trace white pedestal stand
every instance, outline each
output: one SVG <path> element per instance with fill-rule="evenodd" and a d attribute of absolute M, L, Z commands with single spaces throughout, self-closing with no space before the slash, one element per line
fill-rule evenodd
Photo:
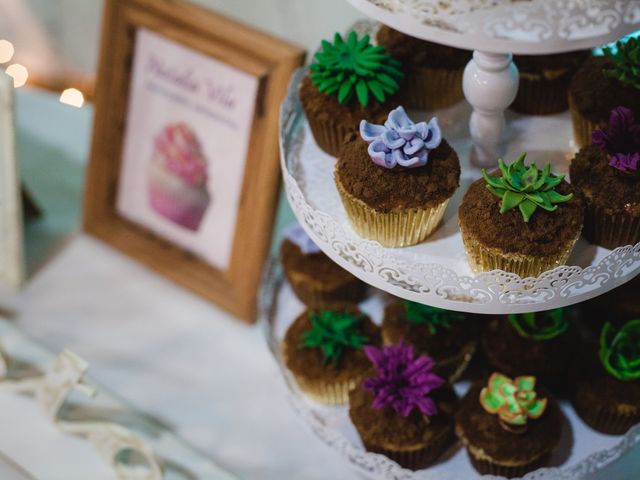
<path fill-rule="evenodd" d="M 497 160 L 503 153 L 503 134 L 505 127 L 504 111 L 514 100 L 517 92 L 519 80 L 519 74 L 510 54 L 503 54 L 487 53 L 475 50 L 472 59 L 465 68 L 463 79 L 463 90 L 466 98 L 473 108 L 470 120 L 470 131 L 474 144 L 470 158 L 473 165 L 480 167 L 493 167 L 497 164 Z"/>

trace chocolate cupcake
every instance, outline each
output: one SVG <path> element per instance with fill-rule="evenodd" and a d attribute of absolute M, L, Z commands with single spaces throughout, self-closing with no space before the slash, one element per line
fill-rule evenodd
<path fill-rule="evenodd" d="M 523 376 L 512 379 L 499 373 L 493 373 L 487 382 L 480 382 L 473 385 L 464 397 L 455 416 L 455 432 L 467 450 L 471 463 L 480 474 L 501 475 L 507 477 L 519 477 L 546 465 L 552 451 L 560 441 L 562 425 L 562 414 L 556 401 L 544 388 L 536 385 L 536 378 L 532 376 Z"/>
<path fill-rule="evenodd" d="M 588 50 L 578 51 L 547 55 L 514 55 L 513 59 L 520 73 L 520 78 L 518 92 L 516 97 L 510 108 L 517 112 L 532 115 L 544 115 L 562 112 L 568 109 L 568 103 L 567 94 L 570 81 L 577 70 L 590 54 Z"/>
<path fill-rule="evenodd" d="M 616 326 L 613 322 L 607 322 L 601 331 L 599 353 L 595 342 L 585 343 L 574 365 L 572 383 L 573 390 L 572 403 L 579 417 L 592 428 L 605 434 L 621 435 L 634 425 L 640 423 L 640 318 Z"/>
<path fill-rule="evenodd" d="M 335 170 L 335 182 L 352 227 L 362 237 L 377 241 L 387 247 L 399 247 L 411 245 L 421 242 L 435 230 L 440 223 L 449 200 L 459 185 L 460 167 L 457 154 L 442 137 L 436 117 L 427 122 L 413 123 L 408 117 L 403 107 L 399 107 L 390 113 L 384 125 L 375 125 L 362 120 L 360 128 L 361 139 L 354 134 L 344 146 Z"/>
<path fill-rule="evenodd" d="M 349 390 L 359 382 L 370 365 L 362 349 L 366 345 L 380 345 L 380 331 L 368 317 L 353 306 L 346 306 L 342 308 L 311 310 L 307 310 L 296 319 L 286 332 L 282 346 L 282 352 L 285 363 L 302 391 L 320 403 L 336 405 L 347 403 Z"/>
<path fill-rule="evenodd" d="M 386 306 L 381 329 L 383 344 L 387 345 L 396 344 L 403 341 L 414 347 L 416 353 L 428 355 L 436 362 L 435 373 L 453 383 L 462 375 L 474 355 L 477 345 L 477 339 L 484 326 L 485 320 L 465 314 L 399 299 Z"/>
<path fill-rule="evenodd" d="M 637 292 L 640 292 L 640 276 L 638 276 L 622 285 L 608 292 L 580 304 L 579 307 L 581 311 L 581 321 L 590 331 L 599 334 L 605 323 L 609 321 L 624 322 L 640 317 L 640 297 Z"/>
<path fill-rule="evenodd" d="M 483 178 L 473 182 L 464 197 L 458 211 L 458 220 L 468 260 L 474 271 L 488 271 L 498 269 L 517 274 L 523 277 L 534 277 L 545 271 L 565 263 L 581 232 L 584 214 L 582 200 L 573 193 L 573 188 L 559 176 L 550 174 L 550 163 L 541 171 L 533 163 L 526 167 L 524 163 L 526 153 L 508 166 L 500 158 L 498 170 L 489 175 L 483 170 Z"/>
<path fill-rule="evenodd" d="M 605 57 L 590 57 L 574 75 L 569 88 L 568 99 L 571 112 L 575 139 L 579 147 L 585 146 L 590 143 L 592 133 L 597 127 L 605 125 L 612 110 L 618 106 L 623 105 L 631 109 L 636 115 L 640 116 L 640 70 L 638 51 L 640 47 L 640 40 L 631 38 L 624 42 L 617 42 L 616 50 L 604 48 Z"/>
<path fill-rule="evenodd" d="M 386 346 L 381 350 L 368 346 L 365 351 L 375 368 L 365 380 L 349 394 L 349 415 L 367 451 L 383 454 L 403 467 L 415 470 L 425 468 L 434 462 L 453 441 L 453 417 L 457 404 L 457 399 L 452 389 L 444 386 L 445 381 L 432 372 L 435 363 L 427 356 L 415 357 L 412 347 L 400 344 L 395 346 Z"/>
<path fill-rule="evenodd" d="M 405 75 L 403 92 L 403 100 L 407 107 L 423 110 L 434 110 L 448 107 L 455 104 L 463 99 L 462 80 L 465 67 L 472 57 L 471 51 L 459 49 L 415 38 L 397 31 L 387 26 L 382 26 L 379 30 L 376 37 L 378 44 L 385 48 L 392 57 L 401 61 Z"/>
<path fill-rule="evenodd" d="M 620 246 L 633 245 L 640 241 L 640 123 L 636 122 L 633 111 L 624 107 L 617 107 L 611 113 L 608 127 L 594 130 L 592 137 L 592 144 L 582 148 L 576 155 L 570 166 L 571 181 L 583 194 L 586 204 L 586 211 L 584 232 L 585 236 L 590 242 L 612 249 Z"/>
<path fill-rule="evenodd" d="M 337 32 L 332 43 L 323 40 L 321 50 L 316 53 L 308 75 L 302 81 L 299 91 L 300 99 L 312 133 L 319 147 L 331 156 L 338 156 L 345 137 L 350 133 L 357 131 L 361 118 L 380 119 L 389 108 L 388 101 L 390 96 L 396 93 L 400 87 L 398 82 L 404 75 L 399 69 L 401 63 L 387 54 L 383 47 L 371 45 L 367 34 L 359 40 L 355 32 L 351 32 L 345 41 Z"/>
<path fill-rule="evenodd" d="M 516 376 L 528 374 L 535 375 L 543 384 L 553 388 L 560 388 L 566 384 L 569 363 L 573 356 L 577 331 L 570 323 L 566 309 L 561 308 L 553 310 L 535 313 L 513 314 L 494 318 L 482 336 L 482 344 L 485 357 L 490 365 L 497 370 L 511 376 Z"/>
<path fill-rule="evenodd" d="M 295 223 L 288 227 L 285 232 L 285 238 L 281 245 L 280 255 L 285 275 L 292 289 L 298 298 L 309 307 L 329 306 L 333 304 L 357 303 L 363 299 L 366 293 L 366 285 L 327 257 L 306 233 L 299 224 Z"/>

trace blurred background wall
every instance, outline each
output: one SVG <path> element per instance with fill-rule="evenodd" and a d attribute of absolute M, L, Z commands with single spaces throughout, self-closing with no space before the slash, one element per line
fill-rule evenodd
<path fill-rule="evenodd" d="M 102 0 L 0 0 L 0 37 L 11 41 L 15 46 L 16 53 L 13 61 L 25 65 L 29 70 L 31 83 L 40 83 L 43 78 L 53 82 L 58 78 L 64 84 L 64 78 L 93 74 L 96 68 L 101 24 Z M 247 23 L 251 25 L 297 43 L 309 50 L 315 49 L 321 38 L 332 36 L 333 32 L 345 30 L 360 15 L 344 0 L 194 0 L 199 4 Z"/>

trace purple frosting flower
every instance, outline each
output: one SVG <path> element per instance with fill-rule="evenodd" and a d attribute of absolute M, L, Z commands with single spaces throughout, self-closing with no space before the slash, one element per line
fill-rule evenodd
<path fill-rule="evenodd" d="M 362 138 L 369 143 L 368 152 L 373 162 L 380 166 L 387 168 L 393 168 L 397 165 L 409 168 L 420 167 L 427 164 L 429 152 L 438 147 L 442 139 L 441 132 L 435 117 L 428 122 L 414 123 L 407 115 L 403 107 L 399 106 L 389 113 L 387 121 L 382 125 L 372 124 L 363 119 L 360 124 L 360 133 Z"/>
<path fill-rule="evenodd" d="M 363 387 L 374 394 L 373 408 L 378 409 L 390 406 L 400 415 L 407 417 L 415 406 L 426 416 L 433 416 L 437 414 L 437 405 L 427 394 L 445 384 L 444 380 L 431 371 L 436 363 L 428 356 L 415 357 L 412 347 L 401 342 L 399 345 L 384 346 L 382 350 L 371 346 L 364 347 L 364 352 L 374 365 L 378 373 L 378 377 L 371 377 L 364 380 Z"/>
<path fill-rule="evenodd" d="M 633 110 L 620 106 L 612 110 L 609 121 L 609 127 L 597 129 L 592 133 L 592 143 L 607 152 L 610 156 L 609 165 L 625 173 L 632 173 L 637 172 L 640 165 L 640 124 L 636 123 Z"/>
<path fill-rule="evenodd" d="M 303 254 L 312 254 L 319 253 L 321 250 L 298 223 L 293 223 L 284 229 L 284 237 L 289 240 L 300 248 Z"/>

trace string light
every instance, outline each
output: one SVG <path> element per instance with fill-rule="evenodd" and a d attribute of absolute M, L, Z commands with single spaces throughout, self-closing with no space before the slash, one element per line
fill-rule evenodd
<path fill-rule="evenodd" d="M 20 64 L 16 63 L 8 66 L 6 70 L 6 73 L 13 78 L 14 88 L 19 88 L 26 84 L 29 75 L 26 67 Z"/>
<path fill-rule="evenodd" d="M 78 108 L 82 107 L 84 101 L 84 97 L 81 91 L 77 89 L 73 88 L 69 88 L 64 90 L 60 96 L 60 102 L 64 104 L 70 105 Z"/>
<path fill-rule="evenodd" d="M 14 55 L 15 51 L 13 44 L 7 40 L 2 39 L 0 42 L 0 63 L 5 63 L 10 61 Z"/>

